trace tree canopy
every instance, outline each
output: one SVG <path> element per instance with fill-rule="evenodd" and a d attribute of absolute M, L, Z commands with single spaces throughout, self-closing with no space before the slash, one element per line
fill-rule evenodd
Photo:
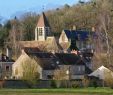
<path fill-rule="evenodd" d="M 112 58 L 112 54 L 111 54 L 113 47 L 113 1 L 111 0 L 91 0 L 88 2 L 82 2 L 82 0 L 79 0 L 78 4 L 72 5 L 74 6 L 70 6 L 67 4 L 65 4 L 64 7 L 59 8 L 52 10 L 46 11 L 45 13 L 49 21 L 51 28 L 52 31 L 55 35 L 56 36 L 60 34 L 63 29 L 72 29 L 72 28 L 74 24 L 77 28 L 78 29 L 86 29 L 90 31 L 91 31 L 92 27 L 95 27 L 95 31 L 97 32 L 98 36 L 98 43 L 95 45 L 100 53 L 105 52 L 106 54 L 110 54 L 107 52 L 110 52 L 111 56 L 111 60 Z M 16 21 L 15 19 L 15 23 L 11 23 L 14 21 L 14 19 L 11 19 L 4 24 L 5 25 L 0 25 L 0 47 L 3 48 L 6 44 L 8 42 L 15 44 L 14 42 L 18 41 L 19 40 L 34 40 L 34 35 L 35 27 L 38 21 L 38 19 L 40 15 L 35 13 L 30 12 L 23 14 L 18 20 L 18 17 Z M 11 37 L 11 32 L 14 35 L 12 36 Z M 100 56 L 103 57 L 103 56 L 104 55 Z M 13 36 L 13 40 L 12 38 Z M 20 39 L 17 39 L 18 38 Z M 16 49 L 16 46 L 15 47 Z"/>

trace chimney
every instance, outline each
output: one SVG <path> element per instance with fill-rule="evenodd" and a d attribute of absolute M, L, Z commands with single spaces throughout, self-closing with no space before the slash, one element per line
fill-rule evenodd
<path fill-rule="evenodd" d="M 92 32 L 95 32 L 95 27 L 92 27 Z"/>
<path fill-rule="evenodd" d="M 77 30 L 77 29 L 76 25 L 73 25 L 73 30 Z"/>
<path fill-rule="evenodd" d="M 22 54 L 26 54 L 25 53 L 24 47 L 21 51 Z"/>
<path fill-rule="evenodd" d="M 8 47 L 6 47 L 6 56 L 10 58 L 11 58 L 11 49 Z"/>

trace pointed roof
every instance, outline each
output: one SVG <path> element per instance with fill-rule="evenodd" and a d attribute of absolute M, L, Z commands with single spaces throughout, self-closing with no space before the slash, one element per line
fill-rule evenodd
<path fill-rule="evenodd" d="M 113 72 L 107 68 L 103 66 L 100 67 L 96 70 L 90 74 L 88 75 L 90 76 L 94 76 L 99 78 L 100 79 L 105 79 L 106 75 L 106 74 L 110 74 L 112 78 L 113 76 Z"/>
<path fill-rule="evenodd" d="M 50 26 L 46 17 L 44 13 L 45 12 L 43 12 L 39 19 L 37 26 L 40 27 L 50 27 Z"/>
<path fill-rule="evenodd" d="M 60 45 L 58 44 L 54 36 L 52 37 L 48 37 L 46 41 L 47 45 L 46 47 L 47 51 L 52 51 L 59 52 L 61 49 Z"/>

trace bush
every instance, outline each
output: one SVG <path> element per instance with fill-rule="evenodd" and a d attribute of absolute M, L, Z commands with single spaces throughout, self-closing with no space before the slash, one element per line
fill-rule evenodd
<path fill-rule="evenodd" d="M 51 86 L 52 88 L 56 88 L 56 84 L 55 80 L 51 80 Z"/>
<path fill-rule="evenodd" d="M 112 89 L 113 89 L 113 78 L 106 78 L 105 81 L 106 85 Z"/>
<path fill-rule="evenodd" d="M 95 79 L 94 79 L 90 82 L 90 86 L 93 87 L 97 88 L 98 86 L 97 80 Z"/>
<path fill-rule="evenodd" d="M 61 87 L 66 88 L 70 88 L 71 86 L 71 81 L 69 80 L 63 80 L 61 84 Z"/>
<path fill-rule="evenodd" d="M 90 81 L 86 76 L 82 81 L 83 88 L 84 87 L 88 87 L 90 82 Z"/>
<path fill-rule="evenodd" d="M 104 72 L 105 76 L 104 82 L 105 80 L 106 85 L 113 89 L 113 72 L 111 71 L 107 71 L 109 72 Z"/>
<path fill-rule="evenodd" d="M 81 87 L 80 82 L 78 81 L 73 81 L 71 86 L 73 87 L 71 88 L 77 88 Z"/>

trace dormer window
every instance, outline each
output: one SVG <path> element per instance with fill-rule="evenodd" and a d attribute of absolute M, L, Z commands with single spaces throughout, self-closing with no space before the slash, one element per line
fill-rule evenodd
<path fill-rule="evenodd" d="M 39 36 L 42 36 L 43 34 L 42 28 L 39 28 Z"/>

